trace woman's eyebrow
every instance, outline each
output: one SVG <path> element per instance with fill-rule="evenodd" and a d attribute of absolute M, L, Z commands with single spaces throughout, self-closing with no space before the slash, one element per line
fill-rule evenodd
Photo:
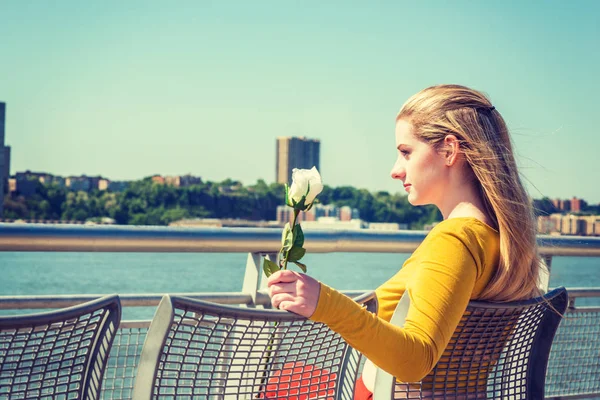
<path fill-rule="evenodd" d="M 399 148 L 403 147 L 405 148 L 409 148 L 409 146 L 407 144 L 402 143 L 398 145 L 397 148 L 398 150 L 402 150 Z"/>

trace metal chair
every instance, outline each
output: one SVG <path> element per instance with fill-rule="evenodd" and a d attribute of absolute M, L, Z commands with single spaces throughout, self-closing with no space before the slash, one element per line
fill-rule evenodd
<path fill-rule="evenodd" d="M 546 371 L 550 350 L 555 333 L 568 305 L 567 289 L 560 287 L 541 297 L 520 302 L 499 303 L 471 301 L 464 315 L 437 365 L 421 382 L 409 383 L 395 383 L 391 375 L 380 369 L 376 370 L 373 400 L 387 400 L 391 398 L 432 399 L 543 399 Z M 408 296 L 402 296 L 391 322 L 402 327 L 410 302 Z"/>
<path fill-rule="evenodd" d="M 316 398 L 352 399 L 360 361 L 360 354 L 354 350 L 337 334 L 324 325 L 285 311 L 234 307 L 181 297 L 166 295 L 162 300 L 151 323 L 143 348 L 133 391 L 133 399 L 213 398 L 217 399 Z M 377 304 L 373 291 L 354 299 L 376 313 Z"/>
<path fill-rule="evenodd" d="M 0 316 L 0 399 L 99 399 L 103 375 L 109 354 L 121 317 L 121 304 L 117 295 L 112 295 L 71 307 L 53 311 L 27 315 Z"/>

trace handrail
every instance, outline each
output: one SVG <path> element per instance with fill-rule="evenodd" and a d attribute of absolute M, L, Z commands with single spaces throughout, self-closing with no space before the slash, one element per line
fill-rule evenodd
<path fill-rule="evenodd" d="M 74 295 L 8 295 L 0 296 L 0 309 L 30 309 L 59 308 L 68 307 L 93 300 L 103 296 L 103 294 L 78 294 Z M 252 298 L 250 294 L 241 292 L 206 292 L 202 293 L 179 293 L 176 295 L 224 304 L 252 304 Z M 157 306 L 162 298 L 164 294 L 120 294 L 121 303 L 123 307 L 148 307 Z"/>
<path fill-rule="evenodd" d="M 281 230 L 270 228 L 203 228 L 126 226 L 41 225 L 31 224 L 0 223 L 0 251 L 25 251 L 29 252 L 46 251 L 79 252 L 213 252 L 276 253 L 280 250 Z M 409 253 L 414 251 L 426 236 L 427 231 L 378 231 L 365 229 L 361 230 L 305 230 L 306 239 L 305 246 L 309 253 L 346 252 Z M 538 245 L 540 254 L 547 256 L 575 256 L 600 257 L 600 237 L 564 236 L 538 235 Z"/>
<path fill-rule="evenodd" d="M 103 294 L 75 294 L 71 295 L 8 295 L 0 296 L 0 310 L 30 309 L 63 308 L 94 300 L 101 297 L 106 296 Z M 169 293 L 170 295 L 188 297 L 195 299 L 230 305 L 248 305 L 253 304 L 252 297 L 250 294 L 243 292 L 198 292 L 196 293 Z M 158 305 L 164 294 L 150 293 L 143 294 L 120 294 L 119 296 L 123 307 L 153 307 Z M 256 301 L 255 305 L 270 305 L 270 300 L 267 291 L 263 289 L 257 292 Z M 364 290 L 344 290 L 341 292 L 351 297 L 355 297 L 370 291 L 366 289 Z M 597 296 L 600 296 L 600 288 L 597 288 L 598 293 Z"/>
<path fill-rule="evenodd" d="M 585 287 L 587 288 L 579 287 L 569 287 L 568 289 L 569 297 L 573 298 L 592 297 L 600 297 L 600 287 Z"/>

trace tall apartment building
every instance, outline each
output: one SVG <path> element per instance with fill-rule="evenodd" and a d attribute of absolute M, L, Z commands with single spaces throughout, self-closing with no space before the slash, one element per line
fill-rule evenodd
<path fill-rule="evenodd" d="M 291 183 L 292 171 L 294 168 L 305 169 L 309 169 L 315 166 L 320 172 L 320 141 L 317 139 L 310 139 L 303 137 L 278 137 L 276 143 L 276 183 Z"/>
<path fill-rule="evenodd" d="M 0 102 L 0 218 L 3 214 L 3 203 L 4 195 L 8 188 L 8 181 L 10 174 L 10 147 L 5 146 L 5 127 L 6 105 L 4 102 Z"/>

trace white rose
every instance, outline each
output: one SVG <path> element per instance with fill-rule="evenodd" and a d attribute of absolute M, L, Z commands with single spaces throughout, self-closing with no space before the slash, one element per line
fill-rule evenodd
<path fill-rule="evenodd" d="M 306 208 L 313 203 L 316 197 L 323 189 L 321 177 L 315 166 L 311 169 L 293 169 L 292 174 L 292 184 L 288 193 L 289 204 L 287 205 L 293 206 L 292 201 L 293 200 L 297 203 L 301 201 L 303 196 L 306 196 L 304 204 Z"/>

